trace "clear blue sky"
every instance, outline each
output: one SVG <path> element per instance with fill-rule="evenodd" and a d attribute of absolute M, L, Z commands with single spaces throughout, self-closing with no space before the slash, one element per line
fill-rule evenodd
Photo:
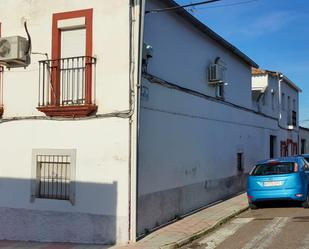
<path fill-rule="evenodd" d="M 303 122 L 303 120 L 309 120 L 309 0 L 222 0 L 219 2 L 194 7 L 189 11 L 195 16 L 220 35 L 238 48 L 252 59 L 263 69 L 279 71 L 284 74 L 300 87 L 303 91 L 300 95 L 300 120 L 301 125 L 309 127 L 309 121 Z M 176 0 L 180 4 L 185 4 L 199 2 L 203 0 Z"/>

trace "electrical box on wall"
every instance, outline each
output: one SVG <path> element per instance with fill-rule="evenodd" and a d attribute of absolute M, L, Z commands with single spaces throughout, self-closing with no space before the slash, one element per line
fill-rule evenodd
<path fill-rule="evenodd" d="M 148 59 L 153 57 L 153 47 L 151 45 L 144 43 L 143 42 L 143 47 L 142 56 L 143 60 L 148 60 Z"/>
<path fill-rule="evenodd" d="M 3 65 L 9 68 L 18 67 L 25 67 L 29 65 L 30 63 L 29 47 L 29 43 L 27 39 L 23 37 L 19 36 L 10 36 L 12 37 L 8 37 L 0 38 L 0 65 Z"/>

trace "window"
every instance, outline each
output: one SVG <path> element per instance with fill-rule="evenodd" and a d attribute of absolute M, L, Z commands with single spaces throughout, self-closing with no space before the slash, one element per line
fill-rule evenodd
<path fill-rule="evenodd" d="M 295 171 L 295 167 L 294 162 L 272 162 L 274 163 L 259 164 L 255 167 L 251 174 L 251 175 L 256 176 L 270 175 L 283 174 L 287 174 L 294 173 Z"/>
<path fill-rule="evenodd" d="M 291 119 L 292 123 L 293 126 L 297 126 L 297 112 L 295 111 L 291 111 L 292 115 Z"/>
<path fill-rule="evenodd" d="M 297 100 L 293 99 L 293 111 L 296 111 L 296 101 Z"/>
<path fill-rule="evenodd" d="M 286 94 L 282 93 L 281 102 L 281 106 L 282 110 L 285 110 L 285 95 Z"/>
<path fill-rule="evenodd" d="M 243 162 L 243 153 L 237 153 L 237 168 L 238 172 L 242 172 L 244 171 Z"/>
<path fill-rule="evenodd" d="M 264 107 L 267 103 L 267 92 L 265 91 L 263 95 L 262 102 Z"/>
<path fill-rule="evenodd" d="M 305 154 L 306 152 L 306 139 L 301 139 L 301 154 Z"/>
<path fill-rule="evenodd" d="M 68 200 L 74 203 L 75 187 L 75 179 L 74 175 L 75 173 L 75 150 L 34 150 L 33 155 L 33 174 L 32 178 L 34 179 L 32 185 L 32 199 L 38 198 L 47 199 L 64 200 Z"/>
<path fill-rule="evenodd" d="M 269 144 L 270 152 L 270 158 L 274 158 L 276 153 L 275 154 L 276 148 L 276 136 L 272 135 L 270 135 L 270 146 Z"/>
<path fill-rule="evenodd" d="M 286 142 L 285 141 L 281 141 L 280 152 L 281 157 L 284 157 L 288 155 L 288 147 Z"/>
<path fill-rule="evenodd" d="M 216 97 L 220 98 L 224 98 L 224 84 L 218 84 L 216 87 Z"/>
<path fill-rule="evenodd" d="M 291 109 L 291 105 L 290 96 L 288 96 L 287 99 L 287 109 L 290 110 Z"/>
<path fill-rule="evenodd" d="M 39 93 L 38 110 L 43 112 L 48 116 L 77 117 L 81 117 L 88 116 L 96 111 L 97 107 L 95 103 L 95 74 L 96 58 L 92 57 L 92 32 L 93 10 L 91 9 L 53 14 L 52 29 L 52 60 L 44 60 L 39 62 Z"/>

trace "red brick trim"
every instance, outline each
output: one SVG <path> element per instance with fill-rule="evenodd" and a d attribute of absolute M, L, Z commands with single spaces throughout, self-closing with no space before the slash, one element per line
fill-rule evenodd
<path fill-rule="evenodd" d="M 289 154 L 291 155 L 297 155 L 298 151 L 298 147 L 297 142 L 293 142 L 293 140 L 292 139 L 288 139 L 285 141 L 281 141 L 280 146 L 281 156 L 289 156 Z M 289 148 L 290 150 L 291 148 L 290 153 L 289 152 Z"/>
<path fill-rule="evenodd" d="M 45 113 L 47 116 L 54 117 L 86 117 L 93 113 L 97 111 L 97 106 L 95 105 L 89 105 L 85 104 L 87 105 L 66 106 L 53 106 L 37 107 L 38 110 Z"/>
<path fill-rule="evenodd" d="M 281 157 L 287 156 L 288 152 L 288 150 L 287 143 L 285 141 L 281 141 L 280 146 L 280 151 Z"/>
<path fill-rule="evenodd" d="M 61 55 L 61 31 L 58 27 L 58 21 L 68 19 L 74 18 L 85 17 L 86 41 L 85 55 L 92 57 L 92 43 L 93 21 L 93 9 L 86 9 L 84 10 L 80 10 L 53 14 L 52 27 L 52 59 L 55 60 L 60 59 Z M 53 87 L 55 94 L 51 96 L 52 104 L 57 105 L 60 97 L 60 73 L 58 70 L 54 70 L 52 77 L 52 81 Z M 91 104 L 92 82 L 92 71 L 90 66 L 86 73 L 85 77 L 86 81 L 85 96 L 86 100 L 86 104 Z M 52 65 L 56 67 L 59 65 Z"/>
<path fill-rule="evenodd" d="M 51 81 L 53 86 L 54 94 L 51 95 L 51 106 L 39 107 L 37 109 L 43 112 L 48 116 L 78 117 L 81 117 L 89 115 L 97 110 L 97 106 L 92 103 L 92 64 L 86 62 L 85 79 L 85 105 L 65 106 L 60 106 L 60 70 L 56 70 L 59 66 L 57 61 L 55 61 L 52 66 L 56 68 L 53 72 L 51 76 Z M 58 13 L 53 14 L 52 25 L 52 60 L 59 60 L 61 56 L 61 31 L 58 27 L 58 21 L 68 19 L 84 17 L 85 18 L 86 40 L 85 55 L 91 57 L 92 57 L 92 51 L 93 47 L 92 43 L 93 23 L 93 9 L 86 9 L 82 10 Z"/>

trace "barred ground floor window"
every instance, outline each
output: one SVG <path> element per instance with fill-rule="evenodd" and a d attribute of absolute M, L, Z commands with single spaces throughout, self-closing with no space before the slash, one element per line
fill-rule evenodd
<path fill-rule="evenodd" d="M 37 198 L 47 199 L 64 200 L 69 200 L 73 205 L 75 198 L 75 150 L 71 150 L 41 149 L 34 149 L 32 155 L 32 179 L 31 190 L 32 202 Z"/>

